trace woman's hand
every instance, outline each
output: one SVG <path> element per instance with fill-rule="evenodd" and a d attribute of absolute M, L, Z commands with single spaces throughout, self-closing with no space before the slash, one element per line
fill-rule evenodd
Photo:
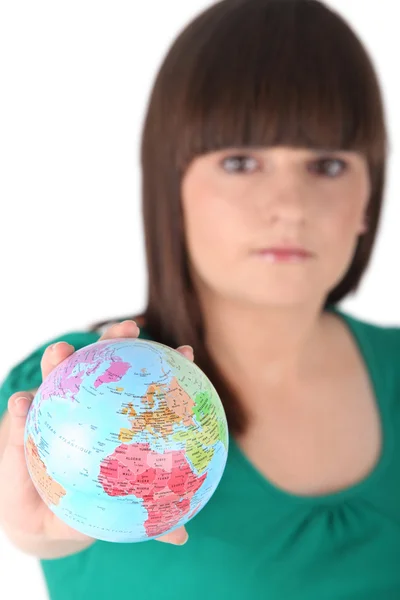
<path fill-rule="evenodd" d="M 8 407 L 10 421 L 8 438 L 0 464 L 0 524 L 10 538 L 18 544 L 18 540 L 29 539 L 38 541 L 38 546 L 43 547 L 44 543 L 66 542 L 68 547 L 74 549 L 74 541 L 80 549 L 93 544 L 95 540 L 75 530 L 56 517 L 42 500 L 35 488 L 28 472 L 24 452 L 24 434 L 26 419 L 34 394 L 30 392 L 22 391 L 14 394 L 9 398 Z M 42 378 L 45 379 L 53 369 L 75 351 L 74 347 L 65 342 L 60 342 L 55 345 L 47 347 L 42 357 L 41 364 Z M 99 340 L 123 337 L 133 338 L 139 336 L 139 329 L 134 321 L 125 321 L 108 328 Z M 187 532 L 183 526 L 157 539 L 160 541 L 180 545 L 187 540 Z M 176 349 L 189 359 L 193 361 L 193 350 L 187 346 L 182 346 Z"/>

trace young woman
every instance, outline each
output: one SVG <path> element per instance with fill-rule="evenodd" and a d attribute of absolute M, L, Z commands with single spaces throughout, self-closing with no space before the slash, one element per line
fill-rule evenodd
<path fill-rule="evenodd" d="M 341 312 L 336 304 L 357 288 L 370 259 L 381 212 L 387 149 L 387 138 L 381 94 L 374 69 L 363 45 L 343 19 L 317 0 L 222 0 L 198 16 L 177 38 L 158 73 L 147 110 L 142 141 L 143 201 L 149 285 L 145 314 L 132 318 L 111 319 L 102 337 L 141 335 L 177 348 L 191 358 L 210 376 L 224 403 L 230 429 L 230 446 L 227 466 L 217 491 L 205 508 L 183 527 L 162 538 L 169 543 L 113 544 L 85 538 L 53 517 L 34 490 L 23 459 L 23 430 L 32 392 L 55 365 L 76 349 L 98 340 L 106 323 L 98 323 L 86 331 L 68 333 L 38 349 L 15 366 L 2 384 L 0 406 L 7 411 L 0 435 L 0 522 L 17 547 L 40 558 L 52 600 L 124 598 L 319 600 L 387 600 L 400 598 L 400 368 L 400 328 L 377 326 Z"/>

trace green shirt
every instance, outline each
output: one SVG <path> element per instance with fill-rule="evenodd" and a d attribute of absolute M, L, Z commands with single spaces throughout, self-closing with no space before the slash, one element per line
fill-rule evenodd
<path fill-rule="evenodd" d="M 383 434 L 383 447 L 380 459 L 373 471 L 361 482 L 338 493 L 316 497 L 301 497 L 284 492 L 272 484 L 249 462 L 231 437 L 227 465 L 219 486 L 208 504 L 186 525 L 190 538 L 186 545 L 179 547 L 154 541 L 132 544 L 119 544 L 97 541 L 90 548 L 66 558 L 41 561 L 51 600 L 159 599 L 226 600 L 398 600 L 400 596 L 400 328 L 372 325 L 336 310 L 347 323 L 363 356 L 372 382 L 380 412 Z M 17 390 L 32 389 L 41 383 L 40 360 L 44 347 L 56 340 L 50 340 L 10 371 L 0 390 L 0 411 L 4 411 L 9 396 Z M 98 340 L 98 333 L 76 332 L 56 338 L 71 342 L 77 349 Z"/>

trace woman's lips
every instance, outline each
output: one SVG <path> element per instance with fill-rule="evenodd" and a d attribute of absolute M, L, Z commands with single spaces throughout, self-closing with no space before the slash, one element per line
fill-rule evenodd
<path fill-rule="evenodd" d="M 289 262 L 294 263 L 302 262 L 311 258 L 312 258 L 313 254 L 307 250 L 302 248 L 290 247 L 281 248 L 277 247 L 272 247 L 270 248 L 266 248 L 260 249 L 256 251 L 256 255 L 269 262 Z"/>

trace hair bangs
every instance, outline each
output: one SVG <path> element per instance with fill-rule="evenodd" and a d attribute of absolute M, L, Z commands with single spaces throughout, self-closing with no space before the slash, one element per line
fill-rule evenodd
<path fill-rule="evenodd" d="M 191 50 L 190 71 L 177 111 L 174 134 L 180 138 L 176 144 L 178 169 L 184 170 L 195 156 L 228 147 L 264 147 L 280 145 L 327 150 L 348 150 L 362 152 L 372 164 L 382 156 L 385 139 L 379 122 L 375 117 L 382 109 L 379 103 L 379 93 L 371 95 L 371 88 L 378 86 L 371 64 L 367 63 L 362 45 L 338 15 L 333 20 L 326 9 L 313 1 L 300 3 L 295 0 L 281 0 L 272 2 L 242 3 L 223 24 L 214 21 L 214 27 L 206 32 L 207 20 L 200 21 L 204 28 L 203 43 L 199 48 Z M 282 1 L 286 1 L 286 11 L 279 5 Z"/>

